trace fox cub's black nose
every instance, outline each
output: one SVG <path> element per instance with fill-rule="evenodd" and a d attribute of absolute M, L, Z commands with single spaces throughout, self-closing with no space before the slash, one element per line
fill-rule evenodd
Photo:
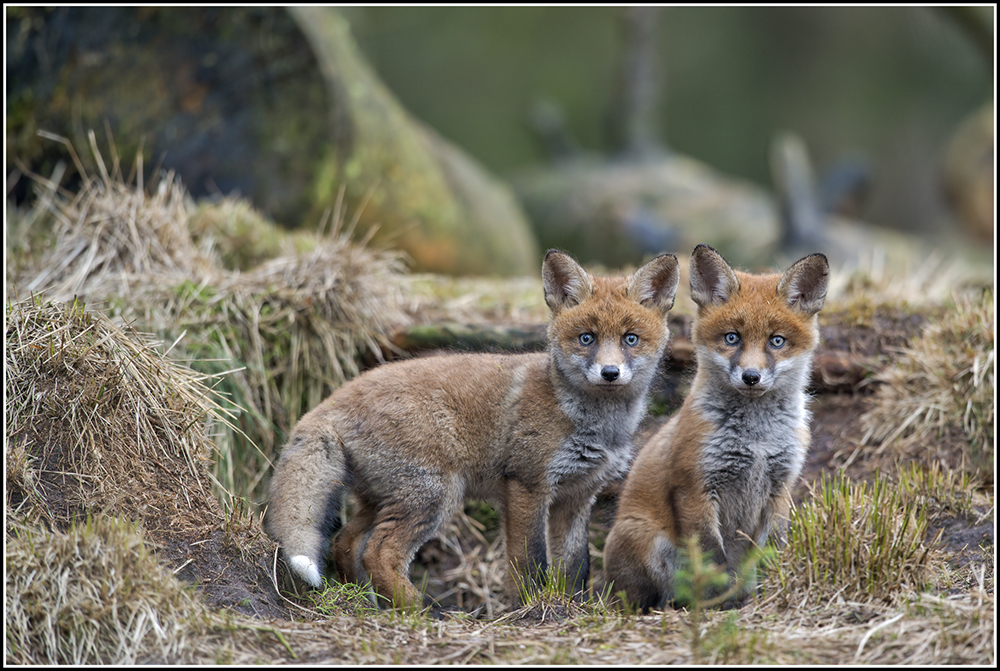
<path fill-rule="evenodd" d="M 620 372 L 618 366 L 606 366 L 602 368 L 601 375 L 605 380 L 610 382 L 616 380 L 620 376 Z"/>
<path fill-rule="evenodd" d="M 752 386 L 756 384 L 760 381 L 761 377 L 759 373 L 756 369 L 750 369 L 743 372 L 742 379 L 747 386 Z"/>

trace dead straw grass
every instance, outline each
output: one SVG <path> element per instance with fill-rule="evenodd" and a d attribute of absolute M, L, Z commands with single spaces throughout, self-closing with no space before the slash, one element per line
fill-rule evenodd
<path fill-rule="evenodd" d="M 196 283 L 189 280 L 133 285 L 127 299 L 131 315 L 174 338 L 186 333 L 176 356 L 199 370 L 216 374 L 227 373 L 217 389 L 226 395 L 238 417 L 233 426 L 221 426 L 223 434 L 217 442 L 220 457 L 214 474 L 226 488 L 262 502 L 266 490 L 264 479 L 280 445 L 299 417 L 345 382 L 359 373 L 363 356 L 378 361 L 390 347 L 385 334 L 407 319 L 398 306 L 402 301 L 398 279 L 404 271 L 399 255 L 371 251 L 350 241 L 348 234 L 338 231 L 318 242 L 315 250 L 299 255 L 273 259 L 246 273 L 215 272 Z"/>
<path fill-rule="evenodd" d="M 887 451 L 895 457 L 913 457 L 918 450 L 924 462 L 942 460 L 952 468 L 966 468 L 991 483 L 994 457 L 995 387 L 995 311 L 992 291 L 984 291 L 978 297 L 956 296 L 954 306 L 941 319 L 933 321 L 924 329 L 922 335 L 900 351 L 897 359 L 878 374 L 876 380 L 881 383 L 876 393 L 873 407 L 860 419 L 865 430 L 862 444 L 875 447 L 872 457 Z M 942 446 L 930 459 L 924 451 L 936 445 Z M 956 444 L 965 449 L 949 450 L 947 446 Z"/>
<path fill-rule="evenodd" d="M 75 297 L 106 296 L 112 294 L 115 283 L 127 283 L 145 275 L 165 273 L 188 277 L 211 266 L 211 260 L 195 246 L 187 227 L 187 197 L 185 191 L 172 172 L 162 176 L 151 196 L 142 187 L 134 188 L 124 182 L 115 152 L 112 170 L 108 171 L 92 131 L 88 134 L 100 175 L 94 178 L 81 170 L 83 183 L 77 194 L 65 194 L 52 181 L 39 179 L 49 197 L 41 201 L 55 220 L 55 245 L 41 255 L 37 265 L 25 271 L 32 277 L 21 286 L 25 295 L 46 289 L 49 299 L 67 301 Z"/>

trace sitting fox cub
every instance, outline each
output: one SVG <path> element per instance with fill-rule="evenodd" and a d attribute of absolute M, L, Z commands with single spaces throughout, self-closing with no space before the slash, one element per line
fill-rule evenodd
<path fill-rule="evenodd" d="M 319 586 L 329 558 L 341 581 L 364 582 L 369 577 L 375 590 L 399 608 L 420 605 L 420 594 L 407 577 L 414 554 L 470 496 L 499 503 L 509 568 L 506 587 L 516 601 L 518 583 L 538 582 L 550 561 L 560 561 L 575 591 L 584 589 L 589 575 L 588 522 L 595 495 L 608 481 L 625 476 L 632 456 L 632 436 L 646 410 L 647 392 L 668 340 L 666 316 L 674 301 L 678 280 L 677 257 L 661 254 L 629 277 L 592 277 L 564 252 L 548 251 L 542 267 L 544 295 L 551 312 L 547 352 L 515 355 L 487 354 L 446 355 L 386 364 L 344 385 L 300 420 L 275 466 L 266 521 L 269 533 L 280 542 L 292 571 L 310 585 Z M 341 501 L 347 488 L 355 493 L 358 505 L 350 521 L 329 541 L 338 526 Z"/>
<path fill-rule="evenodd" d="M 702 546 L 719 565 L 727 565 L 731 576 L 750 547 L 765 544 L 772 530 L 783 533 L 790 504 L 790 488 L 798 478 L 810 440 L 806 390 L 819 333 L 816 314 L 822 308 L 827 291 L 829 270 L 826 256 L 817 253 L 799 260 L 783 275 L 753 275 L 734 271 L 718 252 L 705 245 L 697 245 L 690 260 L 690 288 L 698 310 L 692 338 L 697 358 L 697 371 L 689 394 L 678 413 L 641 449 L 623 488 L 614 525 L 605 544 L 605 576 L 616 593 L 624 591 L 627 601 L 644 611 L 662 607 L 673 598 L 672 577 L 676 569 L 676 552 L 683 539 L 697 534 Z"/>

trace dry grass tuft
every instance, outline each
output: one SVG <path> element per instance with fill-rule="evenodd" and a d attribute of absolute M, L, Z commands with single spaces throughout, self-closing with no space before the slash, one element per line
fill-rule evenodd
<path fill-rule="evenodd" d="M 8 506 L 16 512 L 26 505 L 64 528 L 76 516 L 107 511 L 133 519 L 173 516 L 183 510 L 198 510 L 201 498 L 210 493 L 201 473 L 211 449 L 204 420 L 208 416 L 225 423 L 225 413 L 212 399 L 204 376 L 166 361 L 147 335 L 121 329 L 99 313 L 87 312 L 81 302 L 51 303 L 35 298 L 8 304 L 5 337 L 5 403 Z M 163 511 L 162 500 L 174 500 L 184 496 L 187 506 Z"/>
<path fill-rule="evenodd" d="M 851 483 L 846 477 L 838 476 L 828 479 L 824 473 L 811 500 L 791 511 L 787 542 L 772 562 L 765 585 L 769 593 L 776 592 L 781 603 L 788 607 L 801 607 L 840 599 L 861 602 L 893 604 L 932 585 L 941 563 L 936 539 L 927 543 L 928 509 L 883 477 L 877 477 L 870 487 L 867 483 Z"/>
<path fill-rule="evenodd" d="M 889 306 L 895 309 L 917 306 L 948 304 L 956 290 L 979 289 L 992 286 L 992 268 L 988 266 L 974 265 L 961 255 L 934 252 L 924 257 L 908 258 L 904 261 L 889 258 L 885 250 L 876 246 L 858 257 L 857 263 L 831 268 L 830 282 L 825 310 L 848 310 L 852 304 L 859 303 L 859 310 L 863 313 L 867 306 Z"/>
<path fill-rule="evenodd" d="M 898 359 L 876 376 L 880 384 L 875 397 L 874 407 L 860 419 L 866 431 L 861 443 L 877 447 L 874 457 L 889 449 L 896 456 L 913 456 L 918 452 L 924 461 L 942 460 L 953 468 L 965 467 L 988 480 L 992 480 L 995 409 L 995 311 L 992 291 L 985 291 L 978 298 L 956 297 L 954 308 L 925 328 L 922 335 L 901 351 Z M 956 443 L 965 449 L 955 450 L 940 449 L 938 454 L 926 454 L 928 449 L 934 450 L 936 445 L 946 447 Z"/>
<path fill-rule="evenodd" d="M 25 294 L 45 289 L 52 300 L 69 300 L 75 296 L 111 296 L 118 286 L 150 274 L 172 274 L 189 277 L 210 267 L 212 261 L 196 247 L 187 228 L 188 209 L 186 192 L 171 172 L 162 176 L 151 196 L 141 188 L 133 188 L 123 181 L 117 161 L 109 173 L 91 134 L 92 149 L 100 170 L 100 178 L 85 176 L 83 184 L 74 196 L 63 195 L 53 183 L 43 188 L 53 195 L 42 202 L 55 219 L 55 245 L 41 256 L 37 266 L 21 271 L 32 277 L 22 285 Z"/>
<path fill-rule="evenodd" d="M 270 259 L 304 253 L 316 248 L 318 240 L 314 232 L 304 231 L 289 233 L 280 228 L 262 215 L 246 200 L 230 196 L 211 202 L 202 202 L 188 215 L 187 226 L 194 242 L 203 253 L 217 260 L 217 265 L 230 270 L 249 270 Z"/>
<path fill-rule="evenodd" d="M 74 524 L 65 532 L 47 532 L 16 524 L 6 535 L 5 610 L 6 615 L 5 662 L 9 664 L 130 664 L 155 662 L 179 657 L 191 638 L 203 633 L 206 628 L 205 609 L 197 599 L 150 555 L 142 535 L 132 524 L 111 518 L 87 518 L 86 523 Z"/>
<path fill-rule="evenodd" d="M 942 466 L 940 462 L 933 462 L 929 467 L 915 461 L 899 468 L 895 480 L 904 498 L 916 501 L 927 508 L 929 520 L 950 519 L 960 516 L 971 517 L 976 516 L 975 505 L 978 491 L 982 488 L 982 483 L 966 471 L 955 471 Z"/>

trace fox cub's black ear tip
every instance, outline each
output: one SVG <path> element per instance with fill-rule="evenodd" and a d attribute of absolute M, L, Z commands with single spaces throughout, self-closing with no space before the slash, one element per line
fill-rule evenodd
<path fill-rule="evenodd" d="M 722 257 L 722 254 L 712 246 L 702 243 L 697 244 L 692 252 L 692 257 L 706 255 L 714 255 Z"/>
<path fill-rule="evenodd" d="M 812 259 L 814 263 L 820 263 L 825 266 L 829 268 L 829 261 L 826 255 L 822 253 L 818 252 L 816 253 L 810 254 L 800 260 L 803 261 Z"/>
<path fill-rule="evenodd" d="M 565 251 L 555 248 L 550 248 L 545 252 L 544 260 L 548 260 L 552 255 L 557 255 L 570 256 Z"/>

